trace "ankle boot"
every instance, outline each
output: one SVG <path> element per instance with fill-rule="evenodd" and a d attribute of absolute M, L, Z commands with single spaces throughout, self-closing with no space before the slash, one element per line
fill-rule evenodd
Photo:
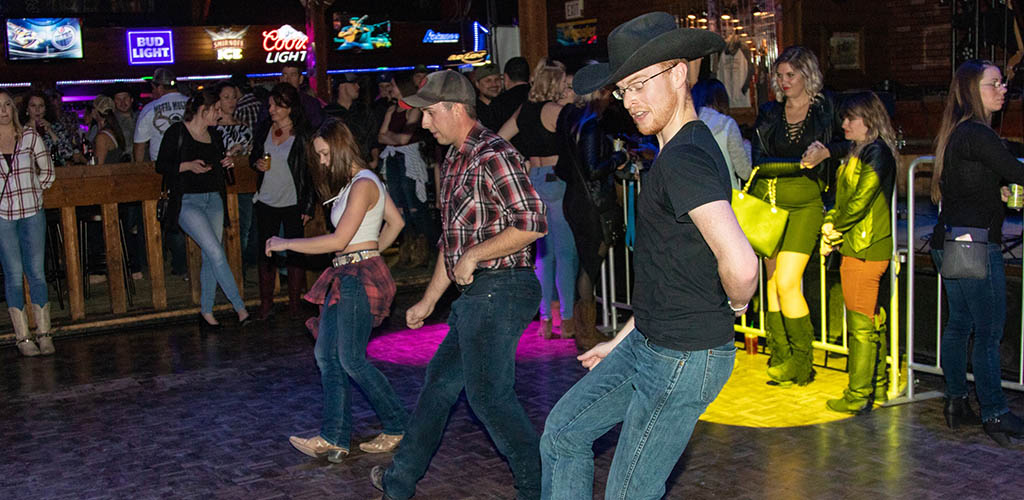
<path fill-rule="evenodd" d="M 33 339 L 30 336 L 27 317 L 23 309 L 13 307 L 9 307 L 8 310 L 12 321 L 12 325 L 14 329 L 18 348 L 22 355 L 28 357 L 38 356 L 40 351 Z"/>
<path fill-rule="evenodd" d="M 944 398 L 944 402 L 943 413 L 948 427 L 955 430 L 960 428 L 961 425 L 980 425 L 982 422 L 978 414 L 974 412 L 969 402 L 969 398 L 966 394 L 965 396 L 950 398 Z"/>
<path fill-rule="evenodd" d="M 777 366 L 789 359 L 792 355 L 792 351 L 786 336 L 786 331 L 783 322 L 781 311 L 765 311 L 765 318 L 766 341 L 770 356 L 768 362 L 769 367 Z"/>
<path fill-rule="evenodd" d="M 880 332 L 877 331 L 874 319 L 856 311 L 847 311 L 847 330 L 849 341 L 849 353 L 848 362 L 849 384 L 841 398 L 828 400 L 826 404 L 831 411 L 856 414 L 870 411 L 874 403 L 877 389 L 886 386 L 885 371 L 879 369 L 879 365 L 884 365 L 884 353 L 881 349 Z"/>
<path fill-rule="evenodd" d="M 260 258 L 258 263 L 259 285 L 259 290 L 261 302 L 260 308 L 257 314 L 257 319 L 262 320 L 267 320 L 271 318 L 273 314 L 274 281 L 276 270 L 271 260 L 266 258 Z"/>
<path fill-rule="evenodd" d="M 51 328 L 50 313 L 50 304 L 48 303 L 41 307 L 32 303 L 33 312 L 37 325 L 37 340 L 40 353 L 44 355 L 51 355 L 55 353 L 55 350 L 50 332 Z"/>
<path fill-rule="evenodd" d="M 295 266 L 288 266 L 288 283 L 289 305 L 289 316 L 293 319 L 301 319 L 302 311 L 301 296 L 305 283 L 305 273 L 302 268 Z"/>
<path fill-rule="evenodd" d="M 541 329 L 540 334 L 544 340 L 549 340 L 553 338 L 552 328 L 553 326 L 553 319 L 545 319 L 541 318 Z"/>
<path fill-rule="evenodd" d="M 783 316 L 783 322 L 792 352 L 791 357 L 782 363 L 768 369 L 768 376 L 778 383 L 792 382 L 798 385 L 805 385 L 813 380 L 814 372 L 812 365 L 813 341 L 814 331 L 809 315 L 798 318 L 790 318 Z"/>
<path fill-rule="evenodd" d="M 1024 420 L 1009 411 L 999 416 L 986 419 L 983 423 L 984 432 L 988 435 L 1002 447 L 1008 447 L 1011 443 L 1010 438 L 1020 439 L 1024 439 Z"/>

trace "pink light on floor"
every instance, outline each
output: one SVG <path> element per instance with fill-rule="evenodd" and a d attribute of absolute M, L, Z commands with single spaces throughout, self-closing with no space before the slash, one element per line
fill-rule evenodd
<path fill-rule="evenodd" d="M 427 365 L 448 332 L 448 325 L 444 323 L 423 326 L 418 330 L 405 329 L 375 337 L 369 342 L 367 353 L 370 358 L 391 363 L 406 365 L 420 366 Z M 532 361 L 571 357 L 578 355 L 572 339 L 560 339 L 544 340 L 538 333 L 540 321 L 533 321 L 526 329 L 519 343 L 516 357 L 518 361 Z"/>

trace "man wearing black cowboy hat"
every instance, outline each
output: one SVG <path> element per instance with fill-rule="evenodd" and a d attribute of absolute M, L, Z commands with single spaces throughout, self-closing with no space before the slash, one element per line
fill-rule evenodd
<path fill-rule="evenodd" d="M 696 422 L 730 377 L 735 355 L 733 325 L 735 316 L 744 312 L 756 286 L 758 262 L 730 208 L 731 186 L 724 158 L 709 129 L 698 118 L 689 95 L 687 62 L 722 50 L 722 37 L 706 30 L 678 29 L 674 17 L 666 13 L 648 13 L 619 26 L 608 37 L 610 63 L 586 66 L 576 73 L 573 86 L 580 96 L 610 84 L 642 133 L 657 136 L 661 150 L 651 169 L 645 175 L 636 215 L 634 316 L 615 337 L 578 357 L 590 371 L 560 399 L 548 416 L 540 447 L 543 463 L 542 497 L 559 499 L 592 498 L 593 442 L 621 421 L 622 428 L 606 486 L 605 498 L 654 499 L 663 497 L 666 480 L 684 450 Z"/>

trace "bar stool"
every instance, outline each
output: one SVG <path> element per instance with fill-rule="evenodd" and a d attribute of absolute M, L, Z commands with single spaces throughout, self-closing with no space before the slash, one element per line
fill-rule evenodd
<path fill-rule="evenodd" d="M 83 285 L 86 299 L 91 297 L 91 286 L 89 280 L 90 273 L 88 240 L 88 226 L 93 223 L 102 223 L 102 218 L 98 206 L 89 206 L 87 207 L 76 207 L 76 216 L 79 228 L 79 258 L 82 264 Z M 131 276 L 130 264 L 123 226 L 119 218 L 118 223 L 119 241 L 122 251 L 122 275 L 127 293 L 128 306 L 134 307 L 133 296 L 135 292 L 134 282 Z"/>

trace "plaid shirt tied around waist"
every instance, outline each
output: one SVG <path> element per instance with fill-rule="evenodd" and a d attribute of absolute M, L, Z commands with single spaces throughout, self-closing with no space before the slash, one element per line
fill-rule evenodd
<path fill-rule="evenodd" d="M 343 276 L 355 276 L 362 283 L 369 302 L 370 312 L 374 316 L 373 327 L 379 326 L 389 314 L 392 301 L 396 292 L 396 286 L 389 269 L 383 258 L 379 256 L 338 267 L 332 267 L 325 270 L 303 298 L 309 302 L 320 305 L 320 314 L 322 315 L 326 307 L 336 304 L 341 300 L 338 284 Z M 318 316 L 310 318 L 306 321 L 306 326 L 316 339 L 320 321 Z"/>
<path fill-rule="evenodd" d="M 477 122 L 459 148 L 451 147 L 444 160 L 441 193 L 442 234 L 439 242 L 449 279 L 455 280 L 453 270 L 457 261 L 468 249 L 493 237 L 508 227 L 514 227 L 520 230 L 547 233 L 546 208 L 530 182 L 526 162 L 520 153 L 499 136 Z M 529 245 L 512 254 L 479 263 L 479 269 L 496 269 L 512 267 L 533 267 L 533 255 Z"/>

